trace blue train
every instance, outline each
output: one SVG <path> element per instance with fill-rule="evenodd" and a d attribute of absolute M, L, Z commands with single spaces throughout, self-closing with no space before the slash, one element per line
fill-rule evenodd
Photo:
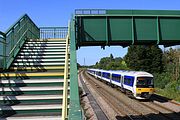
<path fill-rule="evenodd" d="M 154 86 L 153 79 L 153 75 L 149 73 L 140 71 L 128 71 L 120 70 L 116 71 L 108 70 L 92 69 L 87 69 L 88 73 L 93 76 L 109 83 L 112 85 L 114 85 L 120 87 L 121 91 L 124 92 L 130 96 L 132 96 L 136 98 L 137 99 L 149 99 L 150 97 L 154 92 Z"/>

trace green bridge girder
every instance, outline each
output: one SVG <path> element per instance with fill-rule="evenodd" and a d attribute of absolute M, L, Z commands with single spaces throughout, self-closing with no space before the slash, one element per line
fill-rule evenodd
<path fill-rule="evenodd" d="M 92 10 L 80 9 L 75 11 L 76 38 L 76 47 L 85 46 L 98 46 L 115 45 L 119 45 L 125 47 L 131 45 L 139 45 L 143 44 L 144 45 L 149 44 L 147 45 L 154 44 L 163 45 L 165 46 L 180 45 L 180 11 L 166 10 Z"/>

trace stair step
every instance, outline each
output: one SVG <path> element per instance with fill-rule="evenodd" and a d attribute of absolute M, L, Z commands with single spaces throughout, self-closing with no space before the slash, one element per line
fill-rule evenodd
<path fill-rule="evenodd" d="M 46 100 L 51 99 L 49 100 L 56 99 L 63 99 L 63 95 L 22 95 L 16 96 L 10 95 L 8 96 L 0 96 L 0 100 Z M 69 96 L 68 97 L 69 99 Z"/>
<path fill-rule="evenodd" d="M 54 51 L 49 51 L 51 52 L 47 51 L 32 51 L 34 52 L 30 51 L 22 51 L 19 53 L 24 54 L 28 54 L 32 53 L 33 54 L 38 54 L 36 53 L 40 54 L 38 53 L 51 54 L 61 54 L 67 52 L 65 50 L 61 51 L 56 51 L 58 50 Z"/>
<path fill-rule="evenodd" d="M 23 49 L 40 49 L 38 50 L 43 49 L 65 49 L 67 47 L 63 46 L 59 47 L 55 46 L 24 46 Z"/>
<path fill-rule="evenodd" d="M 49 55 L 65 55 L 65 54 L 64 50 L 63 52 L 31 52 L 27 53 L 29 52 L 22 53 L 24 52 L 20 52 L 19 55 L 41 55 L 39 56 L 46 55 L 44 56 Z"/>
<path fill-rule="evenodd" d="M 67 39 L 65 38 L 50 38 L 46 40 L 51 40 L 49 41 L 53 40 L 57 40 L 62 41 Z"/>
<path fill-rule="evenodd" d="M 19 59 L 19 58 L 14 61 L 16 62 L 65 62 L 65 59 L 30 59 L 32 58 L 28 59 Z M 69 60 L 70 60 L 70 59 L 69 58 Z"/>
<path fill-rule="evenodd" d="M 21 65 L 19 66 L 23 65 L 27 65 L 32 66 L 30 65 L 37 66 L 45 66 L 48 65 L 46 66 L 51 65 L 55 65 L 59 66 L 60 65 L 64 65 L 65 63 L 64 62 L 62 63 L 57 62 L 59 63 L 52 63 L 48 62 L 46 63 L 42 63 L 40 60 L 39 62 L 37 61 L 35 62 L 29 63 L 31 62 L 27 63 L 13 63 L 13 65 L 18 65 L 16 66 Z"/>
<path fill-rule="evenodd" d="M 16 117 L 10 117 L 4 118 L 0 118 L 0 120 L 62 120 L 60 115 L 58 116 L 48 116 L 44 115 L 42 116 L 30 116 Z"/>
<path fill-rule="evenodd" d="M 2 78 L 1 83 L 4 84 L 17 83 L 15 84 L 26 83 L 24 84 L 29 83 L 53 83 L 64 82 L 64 79 L 36 79 L 22 80 L 17 80 L 19 79 L 15 80 L 11 79 L 13 80 L 9 79 L 11 80 L 3 80 Z"/>
<path fill-rule="evenodd" d="M 38 67 L 33 66 L 31 67 L 12 67 L 9 69 L 14 70 L 56 70 L 54 69 L 58 70 L 61 69 L 62 70 L 63 69 L 64 71 L 64 66 L 48 66 L 40 67 L 36 66 Z"/>
<path fill-rule="evenodd" d="M 52 56 L 54 55 L 50 56 L 43 56 L 45 55 L 41 56 L 36 56 L 32 55 L 30 56 L 26 55 L 28 56 L 17 56 L 17 58 L 26 58 L 24 59 L 28 58 L 26 59 L 31 58 L 42 59 L 47 58 L 51 59 L 58 58 L 65 58 L 65 55 L 58 55 Z"/>
<path fill-rule="evenodd" d="M 29 73 L 22 72 L 19 72 L 15 73 L 5 73 L 1 74 L 1 77 L 15 77 L 22 76 L 20 77 L 26 76 L 24 77 L 28 76 L 26 77 L 35 76 L 50 76 L 48 77 L 55 76 L 64 76 L 64 72 L 43 72 Z"/>
<path fill-rule="evenodd" d="M 55 51 L 60 52 L 65 52 L 65 49 L 23 49 L 20 51 L 25 52 L 57 52 Z"/>
<path fill-rule="evenodd" d="M 51 39 L 31 39 L 28 41 L 66 41 L 65 37 L 64 39 L 57 38 L 53 38 Z"/>
<path fill-rule="evenodd" d="M 36 46 L 41 46 L 39 47 L 43 46 L 45 47 L 48 46 L 52 46 L 53 47 L 57 46 L 62 47 L 67 45 L 65 44 L 26 44 L 25 42 L 24 46 L 33 46 L 31 47 Z"/>
<path fill-rule="evenodd" d="M 0 110 L 44 110 L 47 109 L 45 110 L 52 109 L 62 109 L 62 105 L 60 104 L 47 104 L 43 105 L 21 105 L 7 106 L 0 106 Z"/>
<path fill-rule="evenodd" d="M 5 95 L 18 95 L 16 96 L 23 95 L 37 95 L 41 94 L 44 95 L 55 94 L 60 95 L 58 94 L 63 94 L 63 90 L 45 90 L 47 91 L 43 90 L 41 91 L 12 91 L 2 92 L 4 96 Z M 43 101 L 38 101 L 41 102 Z M 8 102 L 7 100 L 6 102 Z M 61 102 L 60 100 L 59 102 Z M 69 90 L 68 91 L 69 93 Z"/>
<path fill-rule="evenodd" d="M 66 44 L 66 41 L 29 41 L 24 44 Z"/>
<path fill-rule="evenodd" d="M 57 86 L 63 86 L 64 82 L 64 81 L 63 77 L 62 79 L 46 79 L 48 78 L 44 79 L 27 79 L 23 80 L 19 79 L 13 80 L 11 78 L 8 80 L 2 80 L 1 85 L 4 87 L 35 87 L 48 86 L 50 87 L 51 85 L 51 87 L 59 85 Z M 68 81 L 69 83 L 69 80 Z"/>
<path fill-rule="evenodd" d="M 46 86 L 42 86 L 40 87 L 6 87 L 0 88 L 1 91 L 6 91 L 4 92 L 13 91 L 17 91 L 15 92 L 22 91 L 20 92 L 27 91 L 48 91 L 59 90 L 63 90 L 63 86 L 52 86 L 54 87 L 50 86 L 52 87 Z"/>

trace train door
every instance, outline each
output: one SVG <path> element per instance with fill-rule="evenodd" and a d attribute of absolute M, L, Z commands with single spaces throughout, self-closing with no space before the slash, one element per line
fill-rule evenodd
<path fill-rule="evenodd" d="M 124 92 L 125 92 L 123 84 L 124 84 L 124 76 L 122 74 L 121 79 L 121 91 Z"/>
<path fill-rule="evenodd" d="M 136 94 L 136 88 L 137 80 L 137 76 L 135 76 L 133 86 L 133 92 L 135 96 Z"/>
<path fill-rule="evenodd" d="M 112 73 L 110 73 L 110 79 L 109 77 L 110 81 L 111 86 L 112 84 Z"/>
<path fill-rule="evenodd" d="M 97 78 L 98 72 L 99 71 L 95 71 L 95 78 Z"/>
<path fill-rule="evenodd" d="M 103 72 L 99 72 L 99 78 L 102 79 L 102 76 Z"/>
<path fill-rule="evenodd" d="M 123 74 L 121 77 L 121 88 L 123 88 L 124 78 Z"/>

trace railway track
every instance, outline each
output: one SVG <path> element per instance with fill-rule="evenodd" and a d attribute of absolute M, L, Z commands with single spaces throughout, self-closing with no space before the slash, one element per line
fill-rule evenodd
<path fill-rule="evenodd" d="M 176 102 L 171 99 L 169 99 L 165 97 L 158 95 L 159 94 L 155 94 L 151 97 L 152 99 L 150 100 L 155 101 L 164 102 L 168 102 L 174 105 L 179 106 L 180 106 L 180 103 Z"/>
<path fill-rule="evenodd" d="M 79 78 L 83 88 L 86 94 L 87 93 L 89 94 L 87 96 L 89 100 L 93 110 L 94 110 L 94 111 L 96 115 L 98 120 L 108 120 L 107 116 L 105 114 L 100 107 L 93 96 L 92 95 L 87 87 L 84 82 L 81 74 L 81 70 L 79 73 Z"/>
<path fill-rule="evenodd" d="M 180 104 L 176 102 L 172 101 L 167 101 L 169 102 L 180 107 Z"/>
<path fill-rule="evenodd" d="M 105 90 L 102 86 L 102 82 L 101 82 L 97 80 L 93 77 L 89 75 L 85 72 L 83 71 L 82 73 L 84 78 L 88 81 L 89 84 L 91 84 L 91 87 L 97 91 L 99 95 L 103 97 L 103 98 L 114 110 L 117 114 L 116 119 L 134 120 L 138 119 L 139 120 L 152 120 L 157 119 L 157 120 L 161 119 L 166 120 L 178 120 L 180 117 L 179 113 L 177 113 L 170 109 L 163 106 L 157 104 L 153 102 L 141 102 L 137 100 L 131 99 L 132 102 L 139 104 L 139 105 L 144 107 L 147 109 L 151 110 L 154 115 L 150 114 L 149 115 L 139 111 L 135 108 L 127 103 L 127 102 L 120 99 L 115 95 L 111 93 L 106 89 Z M 165 110 L 172 114 L 173 115 L 170 115 L 166 114 L 161 111 L 157 109 L 157 107 Z M 121 93 L 124 97 L 125 95 L 119 91 L 117 92 Z M 158 106 L 154 108 L 153 109 L 152 105 L 153 103 L 153 106 Z M 113 103 L 112 101 L 113 99 Z"/>
<path fill-rule="evenodd" d="M 140 102 L 136 100 L 136 102 L 138 102 L 142 105 L 148 108 L 149 109 L 150 109 L 155 112 L 157 113 L 155 114 L 160 114 L 163 118 L 164 119 L 175 120 L 179 120 L 180 118 L 180 114 L 175 112 L 174 111 L 170 109 L 160 105 L 153 102 Z M 157 110 L 159 109 L 163 109 L 164 112 L 167 112 L 165 113 L 164 114 L 161 110 Z M 171 113 L 171 115 L 168 115 L 168 113 Z"/>

